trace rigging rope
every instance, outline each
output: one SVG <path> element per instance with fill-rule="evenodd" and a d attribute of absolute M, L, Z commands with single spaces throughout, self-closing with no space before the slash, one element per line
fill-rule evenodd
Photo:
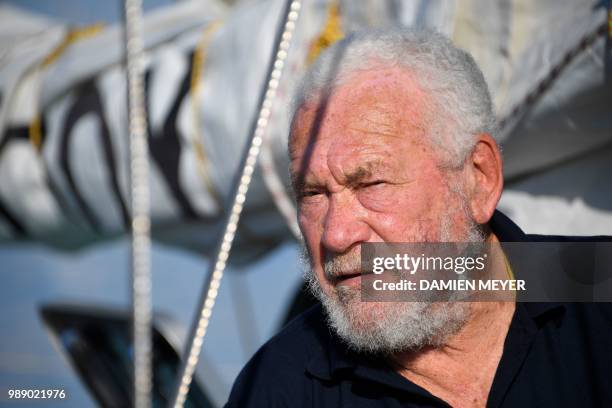
<path fill-rule="evenodd" d="M 512 131 L 515 126 L 536 103 L 554 84 L 561 75 L 576 58 L 584 51 L 593 45 L 597 39 L 606 34 L 606 24 L 601 24 L 593 31 L 587 34 L 572 48 L 567 51 L 559 62 L 551 68 L 547 75 L 525 96 L 523 100 L 512 109 L 509 114 L 499 120 L 498 125 L 501 134 L 506 134 Z"/>
<path fill-rule="evenodd" d="M 130 165 L 131 199 L 131 251 L 133 333 L 134 351 L 134 406 L 138 408 L 147 408 L 151 406 L 152 372 L 151 290 L 150 237 L 150 198 L 149 171 L 146 115 L 144 107 L 144 89 L 143 78 L 144 68 L 142 26 L 142 0 L 125 0 L 125 29 L 129 127 Z"/>
<path fill-rule="evenodd" d="M 294 237 L 299 241 L 303 240 L 297 220 L 297 210 L 290 196 L 289 195 L 275 164 L 271 138 L 265 138 L 261 148 L 261 153 L 260 164 L 263 180 L 271 195 L 273 201 Z M 307 59 L 307 64 L 314 62 L 321 52 L 344 37 L 344 32 L 342 28 L 340 16 L 340 4 L 339 0 L 333 0 L 328 7 L 326 20 L 320 33 L 310 44 Z"/>
<path fill-rule="evenodd" d="M 102 23 L 97 23 L 85 27 L 68 30 L 61 42 L 50 52 L 36 68 L 41 76 L 46 69 L 53 64 L 75 43 L 81 40 L 89 38 L 101 32 L 104 27 Z M 39 153 L 42 146 L 42 125 L 40 109 L 40 86 L 37 92 L 35 104 L 35 114 L 28 128 L 29 141 Z"/>
<path fill-rule="evenodd" d="M 247 149 L 242 159 L 237 178 L 234 184 L 233 193 L 233 203 L 226 217 L 225 229 L 221 239 L 215 259 L 211 264 L 211 270 L 204 285 L 199 305 L 199 314 L 191 328 L 187 343 L 186 353 L 182 360 L 182 365 L 179 371 L 178 381 L 171 407 L 182 408 L 187 397 L 201 350 L 212 312 L 235 235 L 260 150 L 273 103 L 285 63 L 301 5 L 299 0 L 292 1 L 288 0 L 285 7 L 284 22 L 277 33 L 274 50 L 268 72 L 266 89 L 260 98 L 258 115 L 247 144 Z"/>
<path fill-rule="evenodd" d="M 194 151 L 198 172 L 205 188 L 219 209 L 222 207 L 222 200 L 213 182 L 210 177 L 210 164 L 203 141 L 204 139 L 203 132 L 200 120 L 200 104 L 202 96 L 201 93 L 203 69 L 208 55 L 208 47 L 210 43 L 212 35 L 221 27 L 222 21 L 213 21 L 204 31 L 201 38 L 194 51 L 192 62 L 192 71 L 190 84 L 191 106 L 191 111 L 193 127 L 190 138 Z"/>

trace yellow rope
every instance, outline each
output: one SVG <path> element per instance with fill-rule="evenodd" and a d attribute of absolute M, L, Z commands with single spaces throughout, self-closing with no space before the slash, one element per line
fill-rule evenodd
<path fill-rule="evenodd" d="M 340 11 L 339 0 L 335 0 L 330 3 L 327 12 L 327 17 L 326 22 L 319 36 L 311 42 L 307 59 L 307 63 L 310 64 L 318 57 L 320 53 L 328 47 L 344 37 L 344 33 L 341 26 Z"/>
<path fill-rule="evenodd" d="M 194 52 L 192 63 L 192 70 L 190 86 L 191 102 L 191 107 L 193 122 L 193 132 L 191 132 L 191 141 L 193 145 L 196 157 L 198 171 L 203 181 L 206 188 L 218 205 L 221 205 L 221 200 L 217 191 L 209 175 L 209 161 L 202 140 L 202 131 L 199 118 L 199 103 L 198 92 L 201 86 L 201 73 L 207 57 L 207 50 L 212 36 L 221 25 L 221 21 L 215 21 L 206 27 L 198 44 Z"/>
<path fill-rule="evenodd" d="M 88 38 L 99 33 L 104 27 L 100 22 L 92 25 L 70 30 L 68 31 L 63 40 L 51 53 L 46 56 L 41 65 L 44 69 L 55 62 L 66 50 L 70 46 L 74 43 L 82 39 Z"/>
<path fill-rule="evenodd" d="M 41 147 L 42 141 L 42 130 L 40 115 L 38 112 L 34 117 L 28 129 L 28 134 L 30 143 L 34 146 L 37 151 L 39 151 Z"/>
<path fill-rule="evenodd" d="M 515 280 L 515 276 L 506 255 L 502 252 L 504 256 L 504 260 L 509 280 Z"/>
<path fill-rule="evenodd" d="M 90 37 L 100 32 L 105 27 L 100 22 L 86 27 L 69 30 L 60 44 L 53 49 L 43 60 L 39 65 L 38 69 L 42 70 L 47 68 L 59 59 L 62 54 L 74 43 L 82 39 Z M 38 152 L 41 148 L 42 138 L 42 134 L 40 113 L 37 111 L 33 118 L 28 130 L 29 140 Z"/>

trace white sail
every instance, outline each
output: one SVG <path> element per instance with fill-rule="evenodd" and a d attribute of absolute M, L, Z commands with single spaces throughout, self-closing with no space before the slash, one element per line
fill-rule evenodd
<path fill-rule="evenodd" d="M 305 2 L 266 136 L 267 159 L 252 183 L 233 253 L 233 261 L 249 261 L 293 236 L 277 206 L 283 202 L 290 215 L 286 147 L 290 99 L 294 86 L 317 50 L 340 35 L 368 26 L 398 24 L 434 27 L 448 35 L 454 42 L 471 52 L 482 68 L 492 91 L 501 129 L 498 137 L 504 149 L 507 189 L 500 206 L 528 230 L 552 233 L 604 233 L 612 230 L 612 190 L 602 175 L 612 171 L 612 93 L 605 83 L 604 54 L 607 32 L 607 10 L 596 1 L 552 0 L 534 1 L 440 0 L 335 1 L 316 0 Z M 0 7 L 0 33 L 0 241 L 35 239 L 61 248 L 76 248 L 127 232 L 128 160 L 126 97 L 122 31 L 119 26 L 75 32 L 65 25 L 7 6 Z M 280 0 L 244 1 L 229 9 L 220 1 L 184 1 L 146 15 L 144 29 L 147 65 L 146 98 L 149 119 L 153 230 L 155 239 L 207 253 L 214 248 L 227 200 L 261 92 L 282 5 Z"/>

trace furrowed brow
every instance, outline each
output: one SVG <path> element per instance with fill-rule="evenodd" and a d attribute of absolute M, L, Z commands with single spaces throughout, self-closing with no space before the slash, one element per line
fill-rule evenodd
<path fill-rule="evenodd" d="M 290 177 L 291 185 L 294 191 L 295 192 L 296 192 L 302 189 L 304 185 L 304 178 L 302 174 L 300 173 L 296 173 L 292 171 L 290 171 Z"/>
<path fill-rule="evenodd" d="M 367 162 L 351 171 L 344 174 L 344 183 L 350 187 L 356 187 L 372 178 L 374 174 L 380 171 L 385 165 L 382 160 L 377 160 L 375 161 Z M 314 188 L 322 186 L 317 181 L 311 180 L 307 180 L 310 178 L 300 173 L 295 173 L 291 172 L 290 175 L 291 183 L 294 193 L 297 194 L 307 188 L 312 187 Z"/>
<path fill-rule="evenodd" d="M 365 181 L 371 179 L 374 173 L 383 166 L 382 161 L 376 160 L 378 161 L 368 162 L 358 167 L 354 170 L 349 173 L 345 174 L 345 181 L 347 185 L 352 186 L 357 186 Z"/>
<path fill-rule="evenodd" d="M 300 173 L 295 173 L 291 172 L 290 176 L 291 180 L 291 184 L 293 189 L 293 192 L 297 195 L 304 190 L 310 187 L 319 187 L 319 183 L 308 180 L 308 177 Z"/>

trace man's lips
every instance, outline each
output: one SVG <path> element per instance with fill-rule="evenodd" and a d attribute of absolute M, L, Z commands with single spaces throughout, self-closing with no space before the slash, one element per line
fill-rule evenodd
<path fill-rule="evenodd" d="M 369 274 L 367 273 L 363 273 L 359 271 L 357 272 L 351 272 L 343 273 L 333 278 L 333 282 L 335 285 L 340 284 L 346 284 L 354 282 L 357 282 L 362 275 Z"/>

